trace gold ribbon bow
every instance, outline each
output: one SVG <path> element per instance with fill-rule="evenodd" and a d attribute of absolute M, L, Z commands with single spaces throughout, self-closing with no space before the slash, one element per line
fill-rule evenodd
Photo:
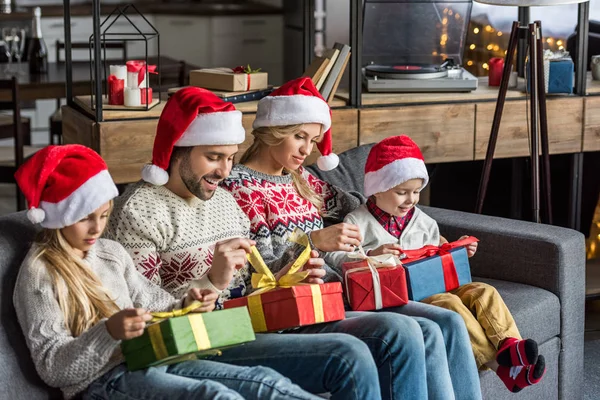
<path fill-rule="evenodd" d="M 195 300 L 191 304 L 184 308 L 180 309 L 176 309 L 171 311 L 165 312 L 151 312 L 152 317 L 151 323 L 159 322 L 166 319 L 176 317 L 184 316 L 188 314 L 194 310 L 202 306 L 202 302 Z"/>

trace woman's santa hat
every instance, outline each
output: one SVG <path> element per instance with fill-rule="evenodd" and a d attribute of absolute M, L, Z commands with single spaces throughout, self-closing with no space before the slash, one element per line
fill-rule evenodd
<path fill-rule="evenodd" d="M 317 161 L 318 167 L 322 170 L 327 171 L 336 168 L 339 163 L 339 157 L 332 152 L 331 121 L 331 109 L 314 85 L 311 79 L 307 77 L 302 77 L 288 82 L 259 101 L 255 120 L 253 124 L 254 129 L 265 127 L 284 126 L 309 123 L 319 123 L 323 125 L 322 139 L 316 144 L 322 155 Z"/>
<path fill-rule="evenodd" d="M 367 159 L 365 167 L 364 190 L 367 197 L 379 193 L 385 192 L 411 179 L 423 179 L 423 188 L 427 185 L 429 178 L 422 153 L 416 143 L 406 135 L 386 138 L 372 147 Z"/>
<path fill-rule="evenodd" d="M 15 174 L 17 184 L 26 197 L 29 209 L 27 216 L 32 223 L 40 223 L 44 228 L 57 229 L 72 225 L 93 212 L 104 204 L 118 195 L 118 191 L 112 179 L 102 158 L 90 148 L 80 145 L 63 145 L 61 146 L 48 146 L 34 154 L 32 158 L 22 165 Z"/>
<path fill-rule="evenodd" d="M 172 152 L 174 147 L 190 147 L 202 145 L 235 145 L 243 143 L 245 136 L 245 131 L 242 125 L 242 113 L 236 110 L 233 104 L 224 101 L 208 90 L 195 87 L 186 87 L 173 94 L 166 103 L 159 119 L 153 149 L 152 163 L 144 166 L 142 172 L 142 179 L 155 185 L 163 185 L 168 182 L 169 176 L 167 170 L 169 166 Z"/>

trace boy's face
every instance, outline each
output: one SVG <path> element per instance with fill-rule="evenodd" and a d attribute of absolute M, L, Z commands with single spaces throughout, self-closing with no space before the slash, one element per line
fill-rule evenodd
<path fill-rule="evenodd" d="M 376 205 L 382 210 L 396 217 L 403 217 L 418 203 L 423 183 L 423 179 L 411 179 L 385 192 L 378 193 L 374 195 L 376 201 Z"/>

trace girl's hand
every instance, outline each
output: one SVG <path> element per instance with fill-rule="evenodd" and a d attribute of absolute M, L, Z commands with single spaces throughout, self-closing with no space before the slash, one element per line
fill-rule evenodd
<path fill-rule="evenodd" d="M 395 255 L 400 256 L 402 250 L 399 244 L 387 244 L 380 246 L 377 248 L 368 252 L 367 255 L 370 256 L 376 256 L 386 254 L 391 254 Z"/>
<path fill-rule="evenodd" d="M 324 252 L 343 251 L 349 252 L 354 250 L 354 248 L 360 246 L 362 242 L 362 237 L 358 226 L 346 223 L 341 223 L 311 232 L 311 239 L 317 249 Z"/>
<path fill-rule="evenodd" d="M 312 284 L 323 284 L 324 282 L 322 278 L 325 276 L 326 272 L 323 268 L 324 264 L 325 264 L 323 259 L 319 258 L 319 254 L 316 250 L 312 250 L 310 255 L 311 257 L 305 264 L 301 270 L 302 271 L 308 271 L 308 276 L 301 282 Z M 278 280 L 287 273 L 293 264 L 292 262 L 275 274 L 276 279 Z"/>
<path fill-rule="evenodd" d="M 478 243 L 476 242 L 474 243 L 472 243 L 467 246 L 466 247 L 468 255 L 468 257 L 472 257 L 476 252 L 478 247 Z M 462 236 L 458 239 L 460 240 L 464 239 L 468 237 L 468 235 L 463 235 L 465 236 Z"/>
<path fill-rule="evenodd" d="M 200 301 L 203 305 L 191 311 L 197 313 L 212 312 L 215 308 L 215 303 L 218 297 L 217 293 L 209 289 L 200 290 L 199 288 L 193 288 L 188 291 L 187 296 L 184 301 L 184 308 L 190 305 L 194 301 Z"/>
<path fill-rule="evenodd" d="M 121 310 L 110 317 L 106 322 L 106 329 L 113 339 L 118 340 L 128 340 L 142 335 L 147 321 L 149 321 L 153 318 L 147 310 L 140 308 L 131 308 L 129 309 Z"/>

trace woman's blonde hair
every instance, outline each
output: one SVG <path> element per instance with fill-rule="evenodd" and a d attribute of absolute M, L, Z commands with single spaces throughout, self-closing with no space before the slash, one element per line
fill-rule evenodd
<path fill-rule="evenodd" d="M 254 139 L 252 145 L 244 152 L 239 162 L 244 164 L 256 157 L 263 146 L 276 146 L 282 143 L 288 137 L 302 132 L 303 123 L 294 125 L 256 128 L 252 132 Z M 290 170 L 284 169 L 284 171 L 290 174 L 292 178 L 294 186 L 300 195 L 314 205 L 320 213 L 323 205 L 323 198 L 313 190 L 304 177 L 296 170 Z"/>
<path fill-rule="evenodd" d="M 92 327 L 103 318 L 107 318 L 118 312 L 119 308 L 94 272 L 80 259 L 74 255 L 73 249 L 59 229 L 43 229 L 36 237 L 35 242 L 40 246 L 34 260 L 41 257 L 49 274 L 67 327 L 75 338 Z"/>

